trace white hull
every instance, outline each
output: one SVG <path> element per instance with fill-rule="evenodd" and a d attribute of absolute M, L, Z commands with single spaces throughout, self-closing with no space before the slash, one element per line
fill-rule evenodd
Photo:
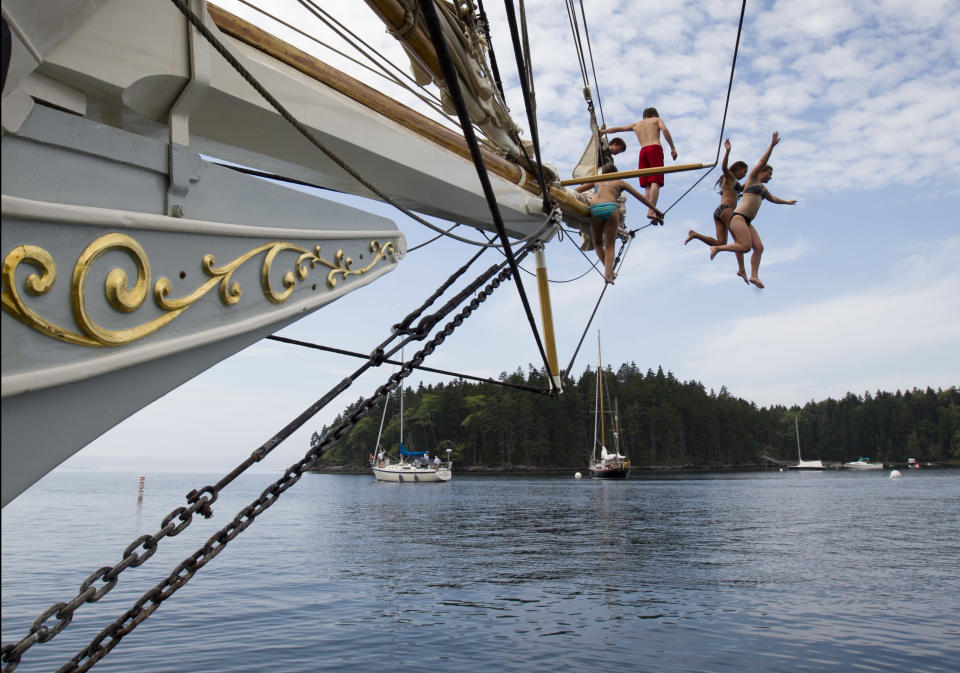
<path fill-rule="evenodd" d="M 377 480 L 390 482 L 411 483 L 428 483 L 449 481 L 452 477 L 452 468 L 448 466 L 442 466 L 437 469 L 430 468 L 416 467 L 408 463 L 400 463 L 381 467 L 375 466 L 371 468 Z"/>
<path fill-rule="evenodd" d="M 792 465 L 788 466 L 788 469 L 805 470 L 825 470 L 826 468 L 821 460 L 812 460 L 808 461 L 801 461 L 796 465 Z"/>
<path fill-rule="evenodd" d="M 880 463 L 866 463 L 858 461 L 853 462 L 843 463 L 843 468 L 863 471 L 880 470 L 884 469 L 884 466 Z"/>

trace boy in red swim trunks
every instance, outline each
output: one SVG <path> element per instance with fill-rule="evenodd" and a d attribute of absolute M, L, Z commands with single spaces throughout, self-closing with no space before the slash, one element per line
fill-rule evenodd
<path fill-rule="evenodd" d="M 600 128 L 601 133 L 614 133 L 630 130 L 634 131 L 641 146 L 638 164 L 639 169 L 664 166 L 663 150 L 659 140 L 661 132 L 671 148 L 671 154 L 674 161 L 678 155 L 674 145 L 671 134 L 654 107 L 650 107 L 644 110 L 642 120 L 630 125 L 609 127 L 604 126 Z M 656 206 L 658 199 L 660 187 L 664 184 L 664 174 L 645 175 L 639 178 L 640 185 L 645 188 L 645 194 L 649 202 Z M 656 219 L 653 207 L 648 213 L 648 218 L 652 220 Z"/>

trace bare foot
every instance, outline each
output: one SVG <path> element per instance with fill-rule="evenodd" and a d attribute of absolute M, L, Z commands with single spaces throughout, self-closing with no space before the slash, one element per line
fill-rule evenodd
<path fill-rule="evenodd" d="M 765 287 L 758 277 L 754 276 L 750 276 L 749 282 L 761 289 Z"/>
<path fill-rule="evenodd" d="M 688 235 L 684 242 L 684 246 L 685 245 L 691 240 L 695 237 L 695 233 L 693 230 L 689 230 Z"/>
<path fill-rule="evenodd" d="M 712 261 L 715 257 L 717 253 L 718 254 L 719 250 L 718 246 L 710 246 L 710 258 Z"/>
<path fill-rule="evenodd" d="M 745 271 L 741 270 L 739 271 L 738 271 L 736 275 L 742 278 L 745 284 L 748 284 L 748 279 Z"/>

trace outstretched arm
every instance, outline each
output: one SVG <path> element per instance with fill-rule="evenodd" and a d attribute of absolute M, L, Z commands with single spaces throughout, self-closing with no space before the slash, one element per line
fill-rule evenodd
<path fill-rule="evenodd" d="M 779 133 L 775 131 L 772 135 L 771 143 L 758 162 L 752 170 L 750 174 L 750 179 L 755 180 L 759 178 L 759 174 L 763 168 L 768 163 L 773 147 L 780 141 Z"/>
<path fill-rule="evenodd" d="M 622 181 L 622 187 L 640 201 L 654 211 L 659 218 L 663 218 L 664 214 L 653 204 L 645 198 L 645 196 L 628 184 Z"/>
<path fill-rule="evenodd" d="M 600 132 L 603 134 L 631 131 L 633 130 L 634 125 L 629 125 L 608 127 L 604 125 L 600 127 Z"/>
<path fill-rule="evenodd" d="M 775 196 L 769 193 L 769 190 L 764 198 L 772 203 L 776 204 L 787 205 L 793 205 L 797 203 L 797 200 L 785 200 Z"/>
<path fill-rule="evenodd" d="M 725 151 L 721 166 L 723 175 L 729 179 L 735 179 L 733 175 L 729 171 L 728 166 L 728 162 L 729 156 L 731 149 L 731 144 L 728 138 L 724 143 Z"/>
<path fill-rule="evenodd" d="M 671 154 L 673 159 L 676 160 L 678 156 L 678 154 L 676 150 L 670 133 L 664 122 L 658 118 L 658 123 L 664 137 L 667 141 L 671 149 Z"/>

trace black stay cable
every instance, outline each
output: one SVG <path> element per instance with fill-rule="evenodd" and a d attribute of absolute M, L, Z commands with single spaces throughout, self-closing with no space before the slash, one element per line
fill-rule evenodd
<path fill-rule="evenodd" d="M 424 219 L 398 202 L 371 183 L 319 140 L 315 134 L 296 118 L 267 90 L 206 26 L 203 21 L 189 6 L 186 0 L 171 0 L 193 26 L 211 45 L 278 113 L 312 144 L 345 172 L 383 201 L 392 206 L 415 221 L 439 233 L 442 229 Z M 453 234 L 446 234 L 451 237 L 457 239 Z M 463 241 L 471 243 L 468 239 Z M 472 137 L 472 126 L 470 132 Z"/>
<path fill-rule="evenodd" d="M 726 121 L 732 89 L 734 75 L 745 12 L 746 0 L 743 0 L 742 4 L 734 50 L 730 72 L 728 87 L 715 159 L 712 165 L 685 191 L 668 207 L 663 212 L 668 213 L 672 208 L 700 183 L 716 166 L 718 162 L 724 134 Z M 640 231 L 637 228 L 633 232 Z"/>
<path fill-rule="evenodd" d="M 500 74 L 494 51 L 489 28 L 489 22 L 483 4 L 483 0 L 478 0 L 478 7 L 481 21 L 484 32 L 484 36 L 487 43 L 488 56 L 490 61 L 491 69 L 501 100 L 506 100 L 503 88 Z"/>
<path fill-rule="evenodd" d="M 592 322 L 598 310 L 606 291 L 611 284 L 605 283 L 576 347 L 567 366 L 562 375 L 564 379 L 568 377 L 574 363 Z M 625 255 L 629 248 L 633 240 L 633 235 L 630 235 L 627 241 L 621 248 L 620 252 L 615 259 L 614 266 L 615 271 L 619 269 L 625 259 Z"/>
<path fill-rule="evenodd" d="M 545 395 L 549 395 L 550 391 L 546 389 L 500 381 L 486 377 L 480 377 L 468 374 L 419 365 L 412 369 L 458 378 L 497 385 Z M 329 346 L 273 335 L 269 335 L 267 339 L 289 344 L 356 358 L 364 359 L 369 358 L 369 354 L 365 354 Z M 381 363 L 386 364 L 402 366 L 404 362 L 385 358 Z"/>
<path fill-rule="evenodd" d="M 473 130 L 471 120 L 464 101 L 459 79 L 445 40 L 433 0 L 420 0 L 419 4 L 423 14 L 451 96 L 456 106 L 463 133 L 468 146 L 495 225 L 512 272 L 513 277 L 531 329 L 546 370 L 551 371 L 548 359 L 533 316 L 514 254 L 508 239 L 505 227 L 477 140 Z M 523 249 L 530 250 L 529 242 Z M 555 385 L 550 377 L 551 387 Z"/>
<path fill-rule="evenodd" d="M 527 65 L 524 60 L 522 48 L 514 9 L 512 0 L 505 0 L 505 4 L 518 71 L 519 78 L 527 115 L 536 161 L 537 177 L 542 195 L 544 212 L 549 212 L 551 209 L 549 192 L 546 185 L 543 173 L 543 165 L 540 148 L 537 123 L 532 107 L 532 96 L 529 86 L 529 75 Z M 422 4 L 426 0 L 420 0 Z"/>

